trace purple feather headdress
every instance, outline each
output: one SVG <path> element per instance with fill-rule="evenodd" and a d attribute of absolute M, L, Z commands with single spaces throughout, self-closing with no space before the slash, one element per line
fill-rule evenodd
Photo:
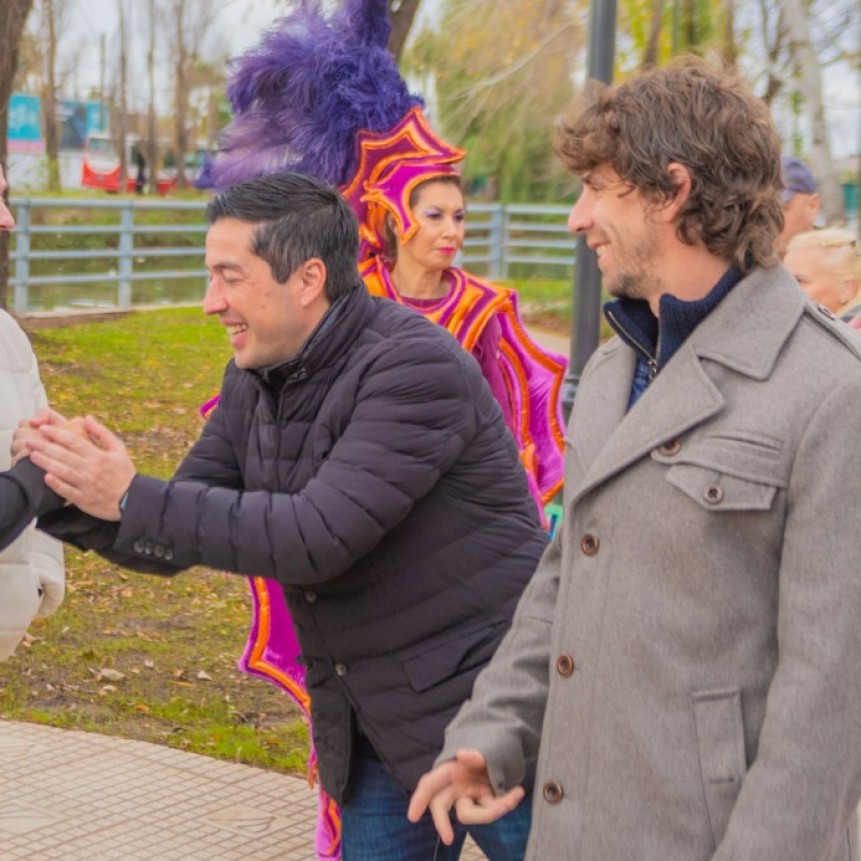
<path fill-rule="evenodd" d="M 238 182 L 279 171 L 293 171 L 313 175 L 337 186 L 344 185 L 352 176 L 358 163 L 357 134 L 360 130 L 384 132 L 392 128 L 411 108 L 424 104 L 420 96 L 410 94 L 387 47 L 390 30 L 387 0 L 348 0 L 328 17 L 320 0 L 302 0 L 292 14 L 278 20 L 255 47 L 231 63 L 232 78 L 227 92 L 235 117 L 222 133 L 217 154 L 208 164 L 198 184 L 204 187 L 222 188 Z"/>
<path fill-rule="evenodd" d="M 422 113 L 423 99 L 409 92 L 387 47 L 390 30 L 387 0 L 348 0 L 327 18 L 321 0 L 300 0 L 296 10 L 265 32 L 260 44 L 233 62 L 228 95 L 234 110 L 234 118 L 221 135 L 219 152 L 204 168 L 197 186 L 219 188 L 282 170 L 309 174 L 341 188 L 359 218 L 362 243 L 360 259 L 379 253 L 385 246 L 385 223 L 389 214 L 403 243 L 417 230 L 409 201 L 410 193 L 426 179 L 457 173 L 453 165 L 467 154 L 438 138 Z"/>

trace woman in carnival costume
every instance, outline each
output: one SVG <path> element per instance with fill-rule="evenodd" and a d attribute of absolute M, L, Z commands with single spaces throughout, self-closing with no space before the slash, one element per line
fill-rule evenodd
<path fill-rule="evenodd" d="M 370 293 L 408 304 L 451 332 L 478 360 L 515 438 L 539 511 L 561 490 L 563 467 L 559 396 L 565 369 L 564 358 L 543 351 L 530 339 L 518 315 L 515 292 L 487 282 L 452 264 L 464 238 L 464 201 L 456 165 L 467 153 L 439 139 L 424 117 L 421 97 L 410 94 L 387 48 L 390 29 L 387 0 L 348 0 L 328 17 L 320 0 L 302 0 L 294 11 L 264 34 L 259 44 L 233 63 L 228 93 L 235 117 L 221 135 L 218 154 L 207 165 L 198 186 L 222 188 L 254 177 L 286 170 L 311 174 L 340 188 L 360 218 L 360 270 Z M 278 683 L 296 700 L 307 719 L 309 707 L 298 645 L 279 585 L 260 577 L 251 581 L 255 617 L 240 668 Z M 340 856 L 338 810 L 322 791 L 316 845 L 320 859 Z M 309 773 L 313 777 L 313 751 Z"/>

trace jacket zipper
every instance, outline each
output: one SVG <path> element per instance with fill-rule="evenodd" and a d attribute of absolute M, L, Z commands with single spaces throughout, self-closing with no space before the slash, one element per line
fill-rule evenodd
<path fill-rule="evenodd" d="M 619 321 L 612 311 L 607 310 L 607 315 L 613 322 L 619 331 L 624 334 L 627 341 L 639 351 L 646 361 L 649 369 L 649 382 L 653 381 L 657 374 L 658 368 L 657 357 L 652 355 Z M 657 348 L 657 354 L 660 350 L 660 331 L 659 329 Z"/>

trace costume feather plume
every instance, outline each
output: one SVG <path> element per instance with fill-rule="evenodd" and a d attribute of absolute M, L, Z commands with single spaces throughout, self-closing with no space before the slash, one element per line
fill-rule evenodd
<path fill-rule="evenodd" d="M 265 32 L 259 44 L 231 63 L 231 78 L 227 93 L 235 115 L 220 137 L 218 154 L 208 163 L 197 185 L 218 188 L 279 171 L 294 171 L 313 175 L 334 185 L 343 185 L 355 170 L 358 159 L 356 136 L 361 129 L 382 133 L 396 124 L 413 106 L 423 104 L 420 96 L 410 94 L 387 47 L 390 30 L 387 0 L 347 0 L 328 17 L 320 0 L 300 0 L 296 10 Z"/>

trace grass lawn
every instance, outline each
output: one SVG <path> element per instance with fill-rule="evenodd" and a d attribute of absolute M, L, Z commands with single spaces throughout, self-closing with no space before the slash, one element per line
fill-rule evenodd
<path fill-rule="evenodd" d="M 123 570 L 95 556 L 67 548 L 67 597 L 53 618 L 33 623 L 28 640 L 0 669 L 0 713 L 4 717 L 145 740 L 227 759 L 294 773 L 304 773 L 308 751 L 307 731 L 290 699 L 270 682 L 241 673 L 235 666 L 246 641 L 252 605 L 245 578 L 200 568 L 167 579 Z M 195 308 L 141 312 L 107 322 L 83 322 L 30 332 L 51 403 L 65 415 L 92 413 L 122 435 L 141 471 L 167 477 L 199 433 L 202 421 L 196 408 L 218 391 L 223 366 L 231 354 L 222 327 Z"/>
<path fill-rule="evenodd" d="M 513 280 L 507 284 L 517 291 L 520 310 L 524 319 L 528 324 L 549 330 L 561 335 L 570 335 L 573 328 L 572 324 L 573 312 L 572 293 L 573 287 L 570 280 L 533 278 Z M 612 331 L 602 313 L 599 320 L 599 339 L 603 341 L 612 335 Z M 604 292 L 601 299 L 602 304 L 612 298 Z"/>
<path fill-rule="evenodd" d="M 16 655 L 0 665 L 0 716 L 145 740 L 222 758 L 295 773 L 305 772 L 308 748 L 307 730 L 291 700 L 270 682 L 241 673 L 235 665 L 245 645 L 251 616 L 251 598 L 245 578 L 200 568 L 166 579 L 121 569 L 95 556 L 67 548 L 67 597 L 58 612 L 48 620 L 37 620 Z M 198 407 L 216 393 L 230 352 L 222 327 L 193 307 L 132 313 L 97 322 L 72 321 L 50 328 L 26 322 L 52 406 L 69 416 L 90 412 L 122 436 L 140 471 L 167 478 L 201 431 Z M 529 321 L 564 333 L 569 330 L 571 285 L 561 282 L 518 282 L 521 305 Z"/>

